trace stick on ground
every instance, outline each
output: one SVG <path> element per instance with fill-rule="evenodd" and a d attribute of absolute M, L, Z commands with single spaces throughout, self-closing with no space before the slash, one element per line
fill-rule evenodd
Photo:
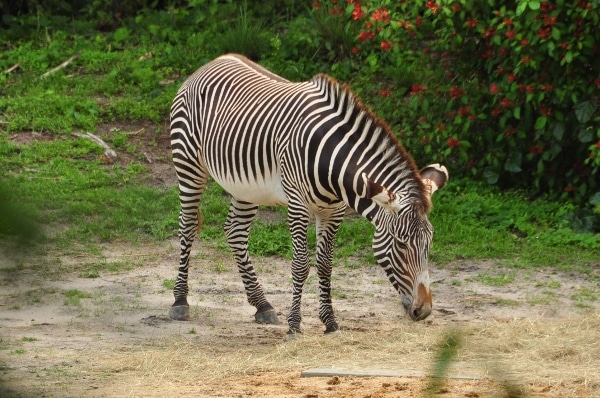
<path fill-rule="evenodd" d="M 76 59 L 81 56 L 81 53 L 78 53 L 72 56 L 64 62 L 56 67 L 40 76 L 40 79 L 44 78 L 53 73 L 68 66 L 68 65 Z"/>
<path fill-rule="evenodd" d="M 117 155 L 115 151 L 108 146 L 110 145 L 107 144 L 101 139 L 95 135 L 88 132 L 86 133 L 73 132 L 72 134 L 75 136 L 88 139 L 96 143 L 105 149 L 104 153 L 111 161 L 117 158 Z"/>

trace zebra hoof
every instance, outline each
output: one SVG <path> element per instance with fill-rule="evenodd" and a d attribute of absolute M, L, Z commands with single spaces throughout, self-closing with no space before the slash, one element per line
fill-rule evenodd
<path fill-rule="evenodd" d="M 185 305 L 180 305 L 176 306 L 173 306 L 170 308 L 169 315 L 171 319 L 180 321 L 184 321 L 189 320 L 190 316 L 190 313 L 189 306 Z"/>
<path fill-rule="evenodd" d="M 297 340 L 303 337 L 302 333 L 300 332 L 294 332 L 290 330 L 286 335 L 284 338 L 284 342 L 289 342 Z"/>
<path fill-rule="evenodd" d="M 278 318 L 277 313 L 274 309 L 269 309 L 269 310 L 258 312 L 255 315 L 255 321 L 260 324 L 280 324 L 280 322 Z"/>
<path fill-rule="evenodd" d="M 329 334 L 334 333 L 339 331 L 340 329 L 337 323 L 335 322 L 331 325 L 327 326 L 327 327 L 324 333 L 327 334 Z"/>

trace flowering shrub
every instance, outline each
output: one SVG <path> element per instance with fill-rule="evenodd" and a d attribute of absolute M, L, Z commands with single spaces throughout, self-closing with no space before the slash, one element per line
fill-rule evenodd
<path fill-rule="evenodd" d="M 324 0 L 313 4 L 321 8 L 336 9 L 338 18 L 345 18 L 347 26 L 359 27 L 354 44 L 346 53 L 346 64 L 360 65 L 356 86 L 367 81 L 373 89 L 360 93 L 394 128 L 401 140 L 420 163 L 432 160 L 447 162 L 454 175 L 473 176 L 506 187 L 524 187 L 533 192 L 548 193 L 585 202 L 600 190 L 600 30 L 596 28 L 600 21 L 600 6 L 598 0 L 552 1 L 522 0 L 507 1 L 437 0 L 388 1 Z"/>

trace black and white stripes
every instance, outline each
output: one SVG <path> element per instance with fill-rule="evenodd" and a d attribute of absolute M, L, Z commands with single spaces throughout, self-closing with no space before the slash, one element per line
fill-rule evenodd
<path fill-rule="evenodd" d="M 349 90 L 323 74 L 306 82 L 292 83 L 237 55 L 225 55 L 203 66 L 182 85 L 171 107 L 171 134 L 174 165 L 179 179 L 181 204 L 180 225 L 181 256 L 179 274 L 174 291 L 175 302 L 170 315 L 177 319 L 188 319 L 187 280 L 190 247 L 198 229 L 198 204 L 209 175 L 233 196 L 225 228 L 226 234 L 240 271 L 250 304 L 257 308 L 256 320 L 260 322 L 277 322 L 274 310 L 265 298 L 247 253 L 248 231 L 259 205 L 287 205 L 294 252 L 292 264 L 293 296 L 288 322 L 291 334 L 300 332 L 300 303 L 303 286 L 310 270 L 306 234 L 310 220 L 314 217 L 317 225 L 317 268 L 320 290 L 320 317 L 328 332 L 338 330 L 331 303 L 331 268 L 334 239 L 346 207 L 351 206 L 376 226 L 373 248 L 376 256 L 413 319 L 423 319 L 431 312 L 431 297 L 427 267 L 427 254 L 433 231 L 427 219 L 431 193 L 446 183 L 447 172 L 443 166 L 434 165 L 419 173 L 414 163 L 384 123 L 371 113 Z"/>

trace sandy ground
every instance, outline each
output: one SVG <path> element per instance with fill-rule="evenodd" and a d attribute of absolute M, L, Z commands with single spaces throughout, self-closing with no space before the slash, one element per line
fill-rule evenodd
<path fill-rule="evenodd" d="M 335 307 L 343 332 L 325 336 L 317 314 L 317 279 L 310 277 L 303 300 L 304 338 L 284 343 L 286 325 L 260 325 L 253 322 L 254 309 L 246 303 L 242 284 L 230 256 L 203 243 L 195 246 L 191 279 L 192 320 L 184 322 L 171 321 L 167 316 L 173 296 L 165 284 L 176 277 L 177 241 L 156 245 L 107 245 L 99 255 L 48 255 L 43 259 L 31 258 L 21 263 L 5 257 L 0 260 L 0 397 L 220 396 L 325 397 L 401 397 L 424 396 L 428 385 L 438 379 L 430 379 L 438 347 L 448 333 L 457 332 L 462 336 L 462 345 L 445 381 L 434 390 L 443 397 L 532 396 L 600 396 L 600 303 L 591 300 L 582 307 L 576 292 L 596 289 L 584 276 L 540 271 L 515 271 L 515 281 L 501 288 L 481 283 L 500 271 L 493 261 L 456 263 L 442 268 L 432 267 L 435 313 L 423 323 L 413 323 L 402 312 L 400 300 L 377 265 L 353 269 L 339 266 L 334 269 Z M 291 296 L 289 261 L 277 258 L 260 258 L 254 261 L 267 294 L 284 324 Z M 321 367 L 334 372 L 326 377 L 300 377 L 303 371 Z M 358 377 L 364 375 L 389 375 L 385 377 Z M 351 375 L 335 376 L 341 370 Z"/>

